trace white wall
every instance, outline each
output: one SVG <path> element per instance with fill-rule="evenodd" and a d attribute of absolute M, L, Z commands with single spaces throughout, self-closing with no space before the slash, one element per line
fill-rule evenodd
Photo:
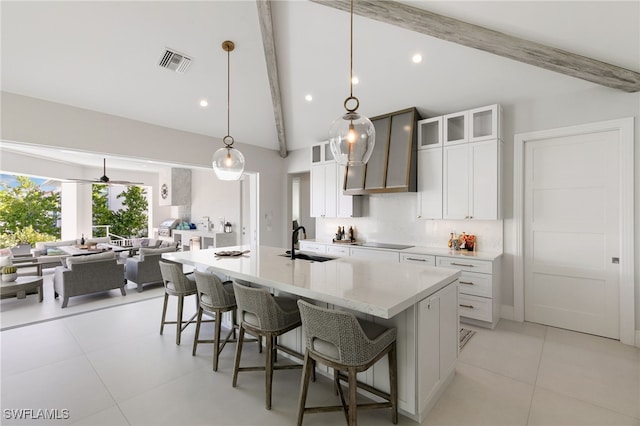
<path fill-rule="evenodd" d="M 239 237 L 240 227 L 240 181 L 219 181 L 212 169 L 207 170 L 193 169 L 191 180 L 192 188 L 191 221 L 194 223 L 201 221 L 204 216 L 208 216 L 214 225 L 213 232 L 224 232 L 219 225 L 219 218 L 223 217 L 227 221 L 231 223 L 233 231 L 236 233 L 238 245 L 240 241 Z"/>
<path fill-rule="evenodd" d="M 167 128 L 150 124 L 10 93 L 2 92 L 1 105 L 2 114 L 0 139 L 28 144 L 86 151 L 168 163 L 176 166 L 209 168 L 213 152 L 223 145 L 221 139 Z M 244 154 L 246 161 L 246 170 L 260 173 L 259 205 L 260 213 L 260 244 L 284 247 L 286 240 L 286 193 L 283 189 L 286 185 L 285 162 L 276 151 L 236 142 L 234 146 Z M 165 212 L 160 208 L 155 216 L 157 223 L 171 216 L 170 209 Z M 157 176 L 148 185 L 157 186 Z M 154 196 L 154 212 L 157 207 L 157 197 Z M 112 173 L 114 178 L 125 178 Z"/>

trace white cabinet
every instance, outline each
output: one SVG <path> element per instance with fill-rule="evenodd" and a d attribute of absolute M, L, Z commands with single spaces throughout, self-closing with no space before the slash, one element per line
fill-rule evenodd
<path fill-rule="evenodd" d="M 502 108 L 499 104 L 494 104 L 470 110 L 449 114 L 442 117 L 443 137 L 443 142 L 444 146 L 460 143 L 474 142 L 491 139 L 501 139 L 501 122 Z"/>
<path fill-rule="evenodd" d="M 447 146 L 443 150 L 443 219 L 466 219 L 497 220 L 502 218 L 501 197 L 501 171 L 502 141 L 498 139 Z"/>
<path fill-rule="evenodd" d="M 417 214 L 418 218 L 429 219 L 443 219 L 443 151 L 442 147 L 437 147 L 418 151 L 418 210 Z"/>
<path fill-rule="evenodd" d="M 435 256 L 431 255 L 418 254 L 404 253 L 400 253 L 400 262 L 407 263 L 412 263 L 424 265 L 429 266 L 435 266 Z"/>
<path fill-rule="evenodd" d="M 310 213 L 312 217 L 336 217 L 337 213 L 337 163 L 325 163 L 327 164 L 312 165 L 310 176 L 311 183 L 310 187 L 311 191 L 310 198 Z"/>
<path fill-rule="evenodd" d="M 457 285 L 450 285 L 419 303 L 418 327 L 421 331 L 418 337 L 418 352 L 422 358 L 429 360 L 420 364 L 418 374 L 418 400 L 423 404 L 432 397 L 449 377 L 454 369 L 458 355 L 458 341 L 459 321 L 456 307 L 458 304 Z M 428 407 L 422 406 L 418 410 L 424 413 Z"/>
<path fill-rule="evenodd" d="M 356 257 L 371 260 L 377 260 L 386 261 L 399 262 L 400 257 L 398 251 L 384 250 L 373 249 L 356 247 L 350 247 L 350 257 Z"/>
<path fill-rule="evenodd" d="M 469 125 L 468 134 L 468 138 L 469 142 L 473 142 L 492 139 L 501 139 L 502 137 L 500 130 L 501 128 L 501 122 L 502 110 L 500 105 L 495 104 L 474 109 L 468 111 L 468 121 Z"/>
<path fill-rule="evenodd" d="M 423 120 L 418 123 L 419 135 L 418 170 L 418 200 L 417 217 L 425 219 L 466 219 L 497 220 L 502 218 L 501 193 L 502 144 L 500 131 L 501 121 L 501 106 L 495 104 L 478 108 Z"/>
<path fill-rule="evenodd" d="M 436 256 L 436 266 L 459 269 L 461 273 L 459 281 L 459 312 L 462 322 L 467 322 L 477 325 L 494 328 L 500 317 L 500 309 L 501 263 L 499 258 L 492 261 L 487 260 L 467 259 L 463 257 L 452 257 Z"/>
<path fill-rule="evenodd" d="M 418 149 L 435 148 L 442 146 L 443 128 L 443 116 L 430 118 L 418 121 Z"/>
<path fill-rule="evenodd" d="M 306 240 L 300 240 L 299 243 L 299 250 L 302 251 L 312 252 L 320 254 L 323 254 L 327 253 L 327 246 L 326 244 L 304 241 Z"/>
<path fill-rule="evenodd" d="M 326 253 L 335 256 L 342 257 L 346 257 L 350 256 L 350 248 L 347 246 L 333 245 L 330 245 L 326 246 Z"/>
<path fill-rule="evenodd" d="M 312 154 L 311 157 L 310 178 L 311 182 L 310 189 L 310 215 L 313 217 L 357 217 L 361 215 L 361 197 L 348 195 L 344 195 L 342 186 L 344 181 L 344 167 L 337 164 L 333 159 L 328 143 L 324 143 L 312 146 L 311 150 Z"/>

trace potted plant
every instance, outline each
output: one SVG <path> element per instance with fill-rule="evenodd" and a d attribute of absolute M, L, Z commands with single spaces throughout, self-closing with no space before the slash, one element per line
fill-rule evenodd
<path fill-rule="evenodd" d="M 11 282 L 16 280 L 18 276 L 17 272 L 17 268 L 14 266 L 6 266 L 2 267 L 2 281 L 7 282 Z"/>

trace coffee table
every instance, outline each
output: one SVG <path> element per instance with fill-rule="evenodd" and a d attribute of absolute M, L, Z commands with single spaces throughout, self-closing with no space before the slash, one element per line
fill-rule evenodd
<path fill-rule="evenodd" d="M 0 298 L 16 297 L 19 299 L 24 299 L 28 291 L 37 290 L 38 294 L 39 302 L 43 303 L 43 280 L 41 276 L 23 276 L 17 278 L 15 281 L 11 282 L 0 281 Z"/>

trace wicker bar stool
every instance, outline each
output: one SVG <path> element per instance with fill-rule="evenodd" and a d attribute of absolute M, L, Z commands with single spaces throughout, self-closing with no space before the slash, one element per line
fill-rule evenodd
<path fill-rule="evenodd" d="M 195 295 L 197 291 L 195 281 L 192 275 L 187 276 L 183 272 L 181 264 L 171 262 L 159 261 L 161 273 L 165 289 L 164 302 L 161 322 L 160 333 L 162 336 L 165 324 L 176 324 L 176 344 L 180 346 L 181 337 L 181 333 L 188 325 L 192 323 L 197 314 L 195 314 L 185 323 L 183 319 L 183 305 L 185 296 Z M 166 314 L 169 295 L 178 297 L 178 309 L 176 321 L 166 321 Z"/>
<path fill-rule="evenodd" d="M 288 365 L 275 365 L 276 350 L 280 350 L 294 357 L 302 359 L 301 354 L 277 344 L 277 336 L 281 335 L 300 326 L 300 314 L 295 300 L 282 297 L 274 297 L 266 288 L 255 288 L 244 286 L 234 282 L 233 286 L 236 298 L 240 321 L 239 335 L 236 350 L 232 386 L 236 388 L 238 372 L 245 371 L 265 371 L 266 409 L 271 410 L 273 370 L 284 369 L 301 368 L 300 364 Z M 264 337 L 266 342 L 265 361 L 265 366 L 240 367 L 240 362 L 245 331 L 259 338 Z"/>
<path fill-rule="evenodd" d="M 210 272 L 203 272 L 195 270 L 194 273 L 198 296 L 199 303 L 193 347 L 192 355 L 195 356 L 198 343 L 214 343 L 213 360 L 213 371 L 217 371 L 219 355 L 223 349 L 227 342 L 234 342 L 236 327 L 235 312 L 237 307 L 232 282 L 230 281 L 222 282 L 218 276 Z M 215 323 L 214 340 L 199 340 L 200 327 L 202 320 L 202 316 L 205 312 L 213 314 L 215 319 Z M 221 324 L 223 312 L 232 312 L 232 328 L 224 339 L 220 345 Z M 233 334 L 234 339 L 230 339 Z"/>
<path fill-rule="evenodd" d="M 300 392 L 297 425 L 301 425 L 305 413 L 323 412 L 344 410 L 348 425 L 357 425 L 357 407 L 368 408 L 392 408 L 392 422 L 396 425 L 398 421 L 397 402 L 397 370 L 396 329 L 358 319 L 353 313 L 327 309 L 299 300 L 298 302 L 306 344 L 303 375 Z M 342 405 L 318 407 L 305 407 L 310 377 L 314 362 L 318 362 L 334 369 L 334 380 Z M 388 354 L 389 368 L 390 393 L 383 392 L 368 385 L 357 381 L 356 374 L 368 369 L 386 354 Z M 356 403 L 357 386 L 387 401 L 385 402 L 361 404 Z M 345 400 L 340 380 L 348 380 L 348 404 Z"/>

